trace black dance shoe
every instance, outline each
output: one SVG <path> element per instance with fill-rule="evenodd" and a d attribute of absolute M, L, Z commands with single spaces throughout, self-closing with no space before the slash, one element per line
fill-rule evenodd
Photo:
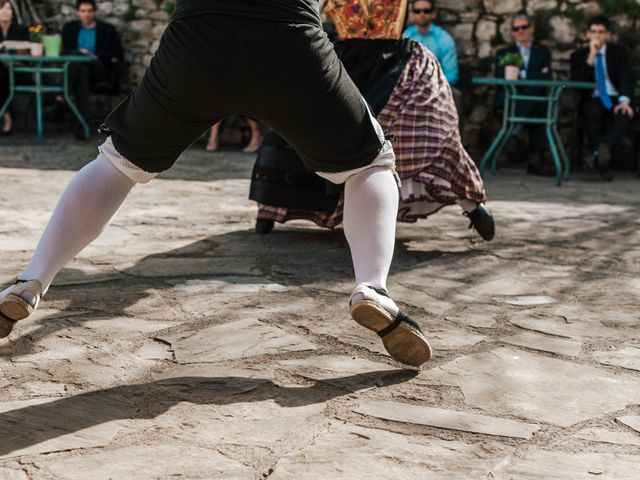
<path fill-rule="evenodd" d="M 495 234 L 495 223 L 491 214 L 483 204 L 479 204 L 473 211 L 462 213 L 469 218 L 470 222 L 469 229 L 474 228 L 484 240 L 489 241 L 493 239 Z"/>
<path fill-rule="evenodd" d="M 260 219 L 256 220 L 255 228 L 255 232 L 258 234 L 262 234 L 262 235 L 270 233 L 273 230 L 275 222 L 273 220 L 265 219 Z"/>

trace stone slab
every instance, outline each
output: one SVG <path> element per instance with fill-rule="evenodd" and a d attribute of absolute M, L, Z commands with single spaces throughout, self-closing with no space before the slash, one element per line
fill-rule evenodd
<path fill-rule="evenodd" d="M 0 429 L 3 433 L 0 437 L 0 458 L 4 458 L 85 448 L 100 447 L 108 445 L 123 425 L 122 418 L 123 399 L 101 396 L 84 395 L 68 399 L 60 398 L 43 398 L 35 400 L 4 402 L 0 405 Z"/>
<path fill-rule="evenodd" d="M 580 354 L 582 350 L 582 343 L 570 340 L 542 335 L 531 332 L 525 332 L 515 335 L 502 338 L 501 341 L 513 345 L 530 348 L 536 350 L 568 356 L 576 356 Z"/>
<path fill-rule="evenodd" d="M 548 296 L 540 295 L 520 295 L 522 296 L 506 297 L 494 297 L 493 300 L 500 303 L 504 303 L 510 305 L 531 307 L 551 304 L 557 301 L 553 298 Z"/>
<path fill-rule="evenodd" d="M 107 334 L 111 337 L 126 337 L 130 338 L 133 333 L 146 334 L 156 332 L 176 325 L 176 323 L 150 320 L 132 317 L 124 317 L 102 318 L 89 317 L 85 318 L 75 316 L 72 321 L 79 323 L 82 330 L 84 328 Z"/>
<path fill-rule="evenodd" d="M 511 458 L 509 462 L 506 462 L 493 472 L 493 480 L 513 480 L 517 479 L 538 480 L 556 480 L 579 479 L 633 480 L 637 478 L 638 468 L 640 464 L 640 455 L 585 453 L 554 451 L 528 450 L 520 456 Z"/>
<path fill-rule="evenodd" d="M 213 362 L 275 353 L 313 350 L 317 348 L 314 344 L 297 335 L 289 334 L 278 328 L 256 320 L 246 319 L 206 328 L 202 330 L 159 336 L 161 340 L 171 344 L 177 360 L 186 363 Z"/>
<path fill-rule="evenodd" d="M 176 291 L 190 296 L 194 295 L 218 293 L 233 294 L 246 294 L 262 292 L 283 292 L 288 290 L 288 287 L 275 283 L 268 279 L 262 277 L 242 276 L 229 276 L 218 279 L 186 280 L 188 281 L 171 279 L 165 281 L 171 285 L 174 285 Z"/>
<path fill-rule="evenodd" d="M 616 420 L 621 423 L 627 426 L 640 433 L 640 415 L 631 415 L 627 416 L 616 417 Z"/>
<path fill-rule="evenodd" d="M 29 477 L 25 471 L 7 468 L 0 467 L 0 478 L 4 480 L 29 480 Z"/>
<path fill-rule="evenodd" d="M 431 426 L 439 428 L 498 436 L 528 439 L 532 437 L 534 433 L 541 428 L 537 425 L 529 424 L 517 421 L 491 416 L 445 409 L 387 401 L 368 401 L 360 404 L 354 411 L 361 414 L 378 418 L 400 422 Z"/>
<path fill-rule="evenodd" d="M 472 305 L 459 312 L 451 313 L 446 315 L 446 320 L 452 322 L 476 328 L 493 328 L 497 326 L 496 317 L 503 312 L 503 308 L 491 305 L 481 304 L 483 305 Z"/>
<path fill-rule="evenodd" d="M 632 370 L 640 371 L 640 348 L 627 346 L 615 351 L 597 351 L 593 353 L 596 360 L 602 364 L 621 367 Z"/>
<path fill-rule="evenodd" d="M 627 445 L 640 446 L 640 435 L 624 431 L 613 431 L 602 428 L 586 428 L 573 435 L 573 438 L 600 443 L 606 443 L 618 445 Z"/>
<path fill-rule="evenodd" d="M 277 362 L 277 367 L 293 374 L 332 385 L 339 388 L 346 388 L 352 391 L 362 391 L 390 384 L 401 383 L 413 377 L 415 373 L 411 370 L 399 369 L 384 363 L 371 361 L 357 357 L 338 355 L 323 355 L 319 356 L 313 356 L 302 359 L 285 360 Z"/>
<path fill-rule="evenodd" d="M 148 340 L 136 350 L 135 354 L 146 360 L 169 360 L 173 358 L 173 353 L 171 349 L 171 345 L 167 345 L 166 343 L 153 340 Z"/>
<path fill-rule="evenodd" d="M 628 313 L 615 311 L 603 312 L 595 312 L 581 306 L 565 307 L 556 309 L 552 307 L 545 314 L 516 313 L 509 318 L 510 322 L 522 328 L 547 334 L 578 340 L 585 340 L 618 339 L 625 342 L 636 336 L 640 322 L 637 316 Z"/>
<path fill-rule="evenodd" d="M 225 445 L 237 445 L 268 450 L 279 450 L 279 445 L 283 448 L 292 443 L 296 445 L 300 442 L 311 441 L 316 429 L 314 422 L 322 426 L 325 422 L 322 413 L 325 409 L 324 397 L 315 397 L 305 388 L 285 389 L 271 393 L 276 398 L 247 401 L 242 401 L 243 397 L 221 392 L 211 396 L 211 402 L 201 401 L 195 404 L 190 402 L 178 403 L 154 419 L 153 428 L 171 433 L 171 437 L 184 444 L 194 444 L 213 448 Z M 201 399 L 207 397 L 200 394 Z"/>
<path fill-rule="evenodd" d="M 178 275 L 189 276 L 217 275 L 258 276 L 261 272 L 254 264 L 255 259 L 251 257 L 232 257 L 214 258 L 208 257 L 200 258 L 182 257 L 178 258 L 170 257 L 148 257 L 143 260 L 119 264 L 114 267 L 117 271 L 140 277 L 174 277 Z"/>
<path fill-rule="evenodd" d="M 629 375 L 616 375 L 593 367 L 581 365 L 507 348 L 499 348 L 491 351 L 464 356 L 421 374 L 420 378 L 430 384 L 441 384 L 461 387 L 466 403 L 499 415 L 511 415 L 537 422 L 549 423 L 566 427 L 576 423 L 626 408 L 630 404 L 635 404 L 640 396 L 640 381 Z"/>
<path fill-rule="evenodd" d="M 188 478 L 244 479 L 253 477 L 253 471 L 239 462 L 233 460 L 215 450 L 191 445 L 162 444 L 137 445 L 103 451 L 89 452 L 79 456 L 68 457 L 38 458 L 35 463 L 38 468 L 56 478 L 64 478 L 70 480 L 87 480 L 87 471 L 90 471 L 92 480 L 131 480 L 143 478 L 153 479 Z"/>
<path fill-rule="evenodd" d="M 493 441 L 476 441 L 469 443 L 441 440 L 436 438 L 410 436 L 347 424 L 343 425 L 331 422 L 323 434 L 316 437 L 315 441 L 282 457 L 275 465 L 269 478 L 274 480 L 305 479 L 338 479 L 395 480 L 408 478 L 437 480 L 490 478 L 488 474 L 515 450 L 511 447 Z"/>

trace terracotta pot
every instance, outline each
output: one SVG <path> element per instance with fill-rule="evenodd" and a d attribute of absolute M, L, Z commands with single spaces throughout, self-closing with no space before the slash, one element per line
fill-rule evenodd
<path fill-rule="evenodd" d="M 505 67 L 505 79 L 508 80 L 517 80 L 519 77 L 520 72 L 520 68 L 518 66 L 508 65 L 506 66 Z"/>
<path fill-rule="evenodd" d="M 44 47 L 42 43 L 36 42 L 31 42 L 30 47 L 30 52 L 31 56 L 33 56 L 37 57 L 42 56 L 44 51 Z"/>

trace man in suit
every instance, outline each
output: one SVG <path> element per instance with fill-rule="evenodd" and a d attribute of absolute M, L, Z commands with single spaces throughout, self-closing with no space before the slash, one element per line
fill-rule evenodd
<path fill-rule="evenodd" d="M 85 119 L 89 121 L 91 117 L 90 106 L 90 88 L 92 84 L 108 81 L 111 77 L 115 64 L 123 59 L 123 54 L 120 38 L 116 30 L 111 24 L 96 19 L 96 9 L 95 0 L 77 0 L 76 11 L 78 19 L 65 24 L 62 30 L 63 51 L 67 54 L 80 54 L 92 57 L 92 61 L 87 63 L 71 63 L 69 76 L 70 88 L 76 97 L 78 108 Z M 84 131 L 79 127 L 75 135 L 80 139 L 86 139 Z"/>
<path fill-rule="evenodd" d="M 521 56 L 524 62 L 524 67 L 520 73 L 521 79 L 552 80 L 551 52 L 547 48 L 534 44 L 534 37 L 535 30 L 532 20 L 526 12 L 519 12 L 512 18 L 511 28 L 514 39 L 513 44 L 498 51 L 496 56 L 495 73 L 496 78 L 504 78 L 504 67 L 500 66 L 500 62 L 507 53 L 515 53 Z M 551 171 L 544 161 L 544 153 L 549 149 L 544 125 L 538 124 L 526 124 L 529 136 L 527 172 L 540 175 L 551 175 Z M 516 108 L 516 115 L 523 117 L 546 117 L 546 104 L 540 102 L 518 101 Z M 527 95 L 544 95 L 544 89 L 537 87 L 520 87 L 519 93 Z M 504 100 L 504 92 L 500 91 L 495 100 L 495 107 L 502 108 Z"/>
<path fill-rule="evenodd" d="M 629 122 L 633 118 L 634 112 L 630 104 L 633 87 L 633 80 L 625 46 L 610 43 L 610 22 L 607 17 L 600 15 L 591 19 L 588 24 L 587 34 L 589 45 L 574 52 L 571 57 L 571 79 L 577 81 L 596 82 L 596 88 L 592 91 L 584 91 L 581 106 L 581 112 L 585 120 L 587 134 L 593 155 L 587 159 L 586 164 L 591 169 L 597 168 L 602 178 L 608 181 L 612 179 L 610 168 L 612 148 L 619 143 Z"/>

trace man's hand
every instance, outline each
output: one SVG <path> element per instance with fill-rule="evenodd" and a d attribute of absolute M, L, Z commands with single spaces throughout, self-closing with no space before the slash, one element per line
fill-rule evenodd
<path fill-rule="evenodd" d="M 617 114 L 621 113 L 626 115 L 631 119 L 632 119 L 634 115 L 634 111 L 632 107 L 626 102 L 621 102 L 616 105 L 613 110 L 614 114 Z"/>
<path fill-rule="evenodd" d="M 97 56 L 92 54 L 89 50 L 85 49 L 80 49 L 79 51 L 82 55 L 89 56 L 94 60 L 97 60 L 98 58 Z"/>
<path fill-rule="evenodd" d="M 589 44 L 589 54 L 587 58 L 587 62 L 591 67 L 595 63 L 595 59 L 597 55 L 603 47 L 604 43 L 598 40 L 592 39 Z"/>

